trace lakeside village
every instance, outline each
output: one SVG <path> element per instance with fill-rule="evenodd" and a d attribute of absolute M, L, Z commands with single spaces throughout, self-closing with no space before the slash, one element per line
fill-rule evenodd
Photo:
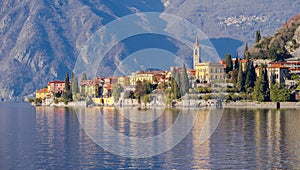
<path fill-rule="evenodd" d="M 200 47 L 197 36 L 194 47 L 193 54 L 193 68 L 188 68 L 184 65 L 181 67 L 171 67 L 169 71 L 159 70 L 153 70 L 139 71 L 127 76 L 117 77 L 95 78 L 89 81 L 84 73 L 80 82 L 73 75 L 69 78 L 68 72 L 64 81 L 57 80 L 49 82 L 47 87 L 37 90 L 35 99 L 26 99 L 34 105 L 57 106 L 71 106 L 75 105 L 92 106 L 136 106 L 140 107 L 167 106 L 205 107 L 214 105 L 217 106 L 223 105 L 228 106 L 239 106 L 265 104 L 269 106 L 275 103 L 278 108 L 278 102 L 284 102 L 292 107 L 300 106 L 298 101 L 300 100 L 300 61 L 296 60 L 288 60 L 276 62 L 266 59 L 256 59 L 249 57 L 248 45 L 245 46 L 244 58 L 234 57 L 227 53 L 225 59 L 218 62 L 202 62 L 201 59 Z"/>

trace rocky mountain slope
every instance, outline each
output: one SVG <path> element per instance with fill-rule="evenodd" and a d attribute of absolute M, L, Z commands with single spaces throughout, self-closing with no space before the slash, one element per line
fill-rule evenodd
<path fill-rule="evenodd" d="M 141 0 L 137 1 L 125 0 L 120 1 L 110 0 L 99 0 L 97 1 L 87 0 L 1 0 L 0 6 L 0 98 L 5 98 L 11 96 L 20 96 L 32 93 L 37 88 L 45 86 L 47 81 L 55 79 L 63 79 L 66 71 L 71 71 L 73 68 L 80 49 L 89 37 L 102 26 L 115 19 L 123 16 L 137 12 L 165 12 L 177 15 L 188 20 L 203 30 L 209 37 L 214 38 L 220 48 L 228 41 L 223 42 L 224 38 L 231 38 L 230 41 L 235 39 L 240 42 L 244 42 L 249 39 L 253 39 L 254 33 L 256 29 L 261 29 L 263 35 L 269 35 L 275 31 L 279 26 L 291 16 L 299 12 L 300 2 L 292 0 L 282 1 L 269 0 L 265 1 L 257 0 L 252 1 L 228 0 L 223 1 L 195 0 Z M 113 63 L 118 60 L 117 55 L 113 55 L 108 63 Z M 121 46 L 118 51 L 121 52 L 125 46 Z M 218 38 L 222 38 L 222 43 L 218 42 Z"/>
<path fill-rule="evenodd" d="M 295 58 L 299 58 L 300 56 L 300 22 L 300 13 L 293 17 L 283 24 L 281 28 L 277 30 L 275 34 L 271 36 L 268 36 L 264 37 L 258 42 L 254 44 L 250 51 L 250 55 L 255 58 L 269 58 L 273 60 L 282 60 L 294 57 Z"/>

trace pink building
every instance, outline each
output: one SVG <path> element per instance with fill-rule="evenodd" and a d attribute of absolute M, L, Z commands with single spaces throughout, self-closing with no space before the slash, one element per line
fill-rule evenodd
<path fill-rule="evenodd" d="M 56 81 L 48 82 L 48 91 L 51 93 L 56 93 L 60 92 L 61 93 L 65 91 L 65 83 L 64 81 L 54 80 Z"/>

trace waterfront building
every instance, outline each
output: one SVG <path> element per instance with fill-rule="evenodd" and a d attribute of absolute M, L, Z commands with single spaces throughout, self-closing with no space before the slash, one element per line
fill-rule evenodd
<path fill-rule="evenodd" d="M 86 95 L 84 96 L 97 97 L 101 97 L 102 93 L 101 90 L 103 86 L 104 80 L 100 78 L 96 78 L 93 80 L 84 80 L 80 82 L 79 90 L 81 94 Z"/>
<path fill-rule="evenodd" d="M 65 83 L 64 81 L 54 80 L 56 81 L 48 82 L 48 92 L 50 92 L 52 94 L 61 93 L 65 91 Z"/>
<path fill-rule="evenodd" d="M 193 59 L 193 61 L 194 65 L 193 65 L 195 72 L 195 78 L 197 81 L 198 79 L 200 83 L 208 83 L 217 82 L 221 80 L 225 80 L 225 74 L 223 65 L 219 62 L 201 62 L 200 47 L 198 40 L 198 37 L 196 37 L 196 42 L 194 46 Z"/>
<path fill-rule="evenodd" d="M 271 82 L 271 77 L 273 77 L 275 83 L 278 84 L 285 84 L 285 81 L 289 79 L 290 75 L 289 72 L 289 68 L 280 63 L 274 63 L 276 64 L 269 65 L 267 68 L 267 73 L 269 81 L 270 84 Z"/>
<path fill-rule="evenodd" d="M 196 73 L 195 78 L 201 82 L 199 83 L 208 83 L 217 82 L 220 80 L 225 80 L 225 75 L 224 70 L 222 64 L 218 63 L 215 63 L 210 62 L 206 63 L 200 63 L 196 65 Z"/>
<path fill-rule="evenodd" d="M 39 98 L 44 99 L 51 96 L 50 95 L 50 94 L 47 87 L 45 88 L 43 88 L 36 91 L 36 98 Z"/>
<path fill-rule="evenodd" d="M 299 74 L 300 76 L 300 61 L 288 60 L 289 61 L 279 62 L 269 62 L 269 66 L 272 65 L 276 64 L 280 64 L 286 67 L 288 67 L 289 71 L 290 69 L 290 74 Z"/>

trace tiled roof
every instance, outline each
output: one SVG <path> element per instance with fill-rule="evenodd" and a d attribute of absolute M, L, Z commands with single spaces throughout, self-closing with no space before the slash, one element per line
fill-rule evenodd
<path fill-rule="evenodd" d="M 48 82 L 48 84 L 51 83 L 66 83 L 63 81 L 57 80 L 53 80 L 55 81 Z"/>
<path fill-rule="evenodd" d="M 37 89 L 36 93 L 48 93 L 48 88 L 43 88 L 38 90 Z"/>
<path fill-rule="evenodd" d="M 274 64 L 268 67 L 269 68 L 289 68 L 279 63 L 275 63 L 277 64 Z"/>

